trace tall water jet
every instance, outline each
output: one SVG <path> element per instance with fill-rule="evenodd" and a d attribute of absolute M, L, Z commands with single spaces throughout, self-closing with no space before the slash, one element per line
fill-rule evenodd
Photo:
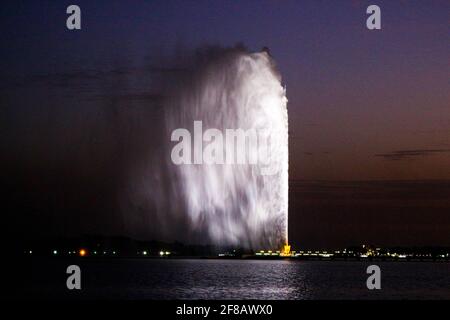
<path fill-rule="evenodd" d="M 207 239 L 218 245 L 234 245 L 247 248 L 278 248 L 288 244 L 288 126 L 286 93 L 273 59 L 267 51 L 251 53 L 241 48 L 208 50 L 195 58 L 191 68 L 186 69 L 181 80 L 174 85 L 165 106 L 167 135 L 172 138 L 172 154 L 178 152 L 185 161 L 171 164 L 169 169 L 172 189 L 182 203 L 193 230 L 206 231 Z M 245 147 L 240 149 L 235 148 L 239 134 L 244 134 Z M 203 161 L 208 147 L 214 161 Z M 173 134 L 181 129 L 188 133 L 188 138 Z"/>

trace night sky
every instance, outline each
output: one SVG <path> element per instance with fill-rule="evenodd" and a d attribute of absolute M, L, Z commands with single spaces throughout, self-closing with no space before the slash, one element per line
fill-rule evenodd
<path fill-rule="evenodd" d="M 240 42 L 253 52 L 269 46 L 287 88 L 290 134 L 290 236 L 294 246 L 330 247 L 366 243 L 385 245 L 450 245 L 450 188 L 449 21 L 450 3 L 446 1 L 315 1 L 3 1 L 0 16 L 2 50 L 0 54 L 1 156 L 3 206 L 10 235 L 33 236 L 94 233 L 117 234 L 152 239 L 158 225 L 144 216 L 128 221 L 120 195 L 130 171 L 145 162 L 161 141 L 153 124 L 161 121 L 154 86 L 155 70 L 167 61 L 176 61 L 185 52 L 206 45 L 233 46 Z M 75 3 L 82 8 L 82 30 L 70 31 L 65 27 L 67 6 Z M 366 30 L 366 7 L 374 3 L 381 7 L 382 30 Z M 136 231 L 135 225 L 147 226 Z"/>

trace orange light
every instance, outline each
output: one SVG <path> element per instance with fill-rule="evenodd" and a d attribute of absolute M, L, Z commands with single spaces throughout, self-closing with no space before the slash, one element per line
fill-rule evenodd
<path fill-rule="evenodd" d="M 86 250 L 84 249 L 80 249 L 79 251 L 79 255 L 82 257 L 86 255 Z"/>
<path fill-rule="evenodd" d="M 280 255 L 283 256 L 291 256 L 291 246 L 287 244 L 285 244 L 282 249 Z"/>

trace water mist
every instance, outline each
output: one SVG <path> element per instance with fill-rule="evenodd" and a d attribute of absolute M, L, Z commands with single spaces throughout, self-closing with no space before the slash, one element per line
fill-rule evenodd
<path fill-rule="evenodd" d="M 278 248 L 287 243 L 288 235 L 288 126 L 286 93 L 273 59 L 267 51 L 251 53 L 243 49 L 214 49 L 196 57 L 179 81 L 174 82 L 165 105 L 166 133 L 171 147 L 175 145 L 169 138 L 174 130 L 182 128 L 192 133 L 192 154 L 197 152 L 193 145 L 198 137 L 194 137 L 194 122 L 201 121 L 203 130 L 213 129 L 224 134 L 230 129 L 246 131 L 263 132 L 268 136 L 264 161 L 256 163 L 200 163 L 180 164 L 168 163 L 167 167 L 173 196 L 182 203 L 183 214 L 187 215 L 190 228 L 205 233 L 205 238 L 216 245 L 231 245 L 253 249 Z M 246 152 L 249 157 L 259 150 L 247 146 L 246 150 L 236 150 L 235 152 Z M 208 145 L 208 141 L 202 140 L 203 148 Z"/>

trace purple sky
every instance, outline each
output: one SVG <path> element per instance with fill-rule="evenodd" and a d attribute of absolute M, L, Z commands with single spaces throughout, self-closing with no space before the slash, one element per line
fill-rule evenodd
<path fill-rule="evenodd" d="M 448 37 L 448 1 L 376 1 L 382 12 L 382 31 L 368 31 L 365 26 L 365 9 L 371 1 L 215 1 L 77 1 L 82 10 L 82 31 L 70 32 L 64 28 L 68 1 L 25 1 L 19 4 L 12 1 L 4 5 L 1 20 L 6 26 L 1 29 L 4 44 L 2 78 L 18 78 L 101 69 L 107 69 L 118 64 L 139 68 L 153 62 L 154 58 L 161 55 L 173 55 L 180 47 L 190 49 L 206 44 L 233 45 L 240 41 L 254 51 L 268 45 L 277 62 L 287 88 L 290 128 L 290 173 L 292 179 L 359 180 L 364 179 L 450 179 L 450 117 L 448 72 L 450 51 Z M 11 121 L 21 120 L 12 116 Z"/>
<path fill-rule="evenodd" d="M 386 243 L 449 243 L 449 187 L 447 182 L 423 184 L 425 180 L 450 180 L 449 20 L 450 2 L 446 0 L 382 1 L 249 1 L 111 1 L 3 1 L 0 13 L 1 63 L 0 101 L 3 113 L 0 118 L 2 150 L 0 158 L 5 179 L 6 211 L 30 214 L 28 229 L 34 232 L 34 223 L 42 220 L 42 232 L 68 230 L 124 232 L 116 199 L 121 187 L 122 167 L 138 162 L 147 145 L 162 143 L 144 131 L 162 121 L 156 110 L 141 108 L 152 91 L 152 82 L 145 77 L 146 69 L 159 65 L 161 57 L 174 57 L 186 50 L 193 50 L 203 45 L 233 46 L 240 41 L 254 52 L 268 46 L 277 63 L 287 89 L 290 133 L 290 180 L 412 180 L 412 184 L 345 184 L 338 185 L 292 184 L 290 215 L 297 243 L 313 245 L 354 244 L 369 238 L 375 242 L 384 239 Z M 82 9 L 82 31 L 66 30 L 66 7 L 75 2 Z M 374 3 L 381 7 L 382 30 L 366 30 L 366 7 Z M 18 213 L 11 220 L 21 224 L 22 216 Z M 57 216 L 62 212 L 68 212 L 65 217 Z"/>

